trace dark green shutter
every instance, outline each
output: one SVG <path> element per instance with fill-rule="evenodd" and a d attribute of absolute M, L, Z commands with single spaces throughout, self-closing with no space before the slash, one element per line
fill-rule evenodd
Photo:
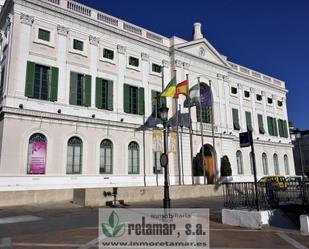
<path fill-rule="evenodd" d="M 268 129 L 269 135 L 273 135 L 274 131 L 273 133 L 273 123 L 272 118 L 268 116 L 267 119 Z"/>
<path fill-rule="evenodd" d="M 124 84 L 124 89 L 123 87 L 124 91 L 123 99 L 124 103 L 123 102 L 124 106 L 124 112 L 126 113 L 130 113 L 130 95 L 129 97 L 130 93 L 130 86 L 126 84 Z"/>
<path fill-rule="evenodd" d="M 260 114 L 258 114 L 258 120 L 259 130 L 260 134 L 264 134 L 265 132 L 263 121 L 263 116 Z"/>
<path fill-rule="evenodd" d="M 251 112 L 246 112 L 246 114 L 245 112 L 246 116 L 247 130 L 249 131 L 253 131 L 252 123 L 251 116 Z"/>
<path fill-rule="evenodd" d="M 145 114 L 144 95 L 144 88 L 139 88 L 138 93 L 138 104 L 139 108 L 138 113 L 139 115 L 143 115 Z"/>
<path fill-rule="evenodd" d="M 233 123 L 235 131 L 236 130 L 240 130 L 239 118 L 238 114 L 238 110 L 236 109 L 232 109 L 233 119 Z"/>
<path fill-rule="evenodd" d="M 58 91 L 58 83 L 59 69 L 55 67 L 52 67 L 51 70 L 51 80 L 50 84 L 51 82 L 50 91 L 51 89 L 50 97 L 50 101 L 57 101 Z"/>
<path fill-rule="evenodd" d="M 278 121 L 278 125 L 279 135 L 281 137 L 285 136 L 283 134 L 283 128 L 282 124 L 283 126 L 282 121 L 281 119 L 278 119 L 277 123 Z"/>
<path fill-rule="evenodd" d="M 287 138 L 289 137 L 288 126 L 287 125 L 287 121 L 285 120 L 282 121 L 283 125 L 284 137 Z"/>
<path fill-rule="evenodd" d="M 273 117 L 273 122 L 274 126 L 273 124 L 274 130 L 274 136 L 278 136 L 277 122 L 278 121 L 274 118 Z"/>
<path fill-rule="evenodd" d="M 34 82 L 35 64 L 32 62 L 28 61 L 27 64 L 26 82 L 25 87 L 25 96 L 28 97 L 33 97 L 34 93 Z"/>
<path fill-rule="evenodd" d="M 71 72 L 70 75 L 70 98 L 69 103 L 72 105 L 76 105 L 77 103 L 77 83 L 78 77 L 77 73 Z"/>
<path fill-rule="evenodd" d="M 85 80 L 85 87 L 84 92 L 85 90 L 85 95 L 84 106 L 88 107 L 91 106 L 91 76 L 89 75 L 85 75 L 84 82 Z"/>
<path fill-rule="evenodd" d="M 112 111 L 113 111 L 113 81 L 108 80 L 110 81 L 108 81 L 107 90 L 107 110 Z"/>
<path fill-rule="evenodd" d="M 103 108 L 102 107 L 102 86 L 103 88 L 102 83 L 102 79 L 97 77 L 96 80 L 96 107 L 99 109 Z"/>

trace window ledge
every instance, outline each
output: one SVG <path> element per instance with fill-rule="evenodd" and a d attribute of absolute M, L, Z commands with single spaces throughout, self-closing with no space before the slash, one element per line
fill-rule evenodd
<path fill-rule="evenodd" d="M 116 65 L 115 59 L 113 60 L 105 58 L 100 58 L 100 61 L 115 65 Z"/>
<path fill-rule="evenodd" d="M 55 46 L 52 42 L 48 42 L 43 40 L 36 39 L 38 40 L 34 40 L 33 43 L 47 46 L 53 48 L 55 48 Z"/>
<path fill-rule="evenodd" d="M 150 75 L 158 77 L 162 77 L 162 71 L 161 73 L 151 72 L 150 71 Z"/>
<path fill-rule="evenodd" d="M 127 68 L 135 71 L 140 72 L 140 67 L 130 66 L 132 65 L 127 65 Z"/>
<path fill-rule="evenodd" d="M 88 53 L 77 50 L 71 49 L 73 50 L 68 51 L 72 54 L 79 55 L 84 57 L 87 58 L 87 54 Z"/>

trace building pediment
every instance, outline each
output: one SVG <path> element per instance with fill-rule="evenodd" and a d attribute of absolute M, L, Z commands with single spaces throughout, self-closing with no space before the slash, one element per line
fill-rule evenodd
<path fill-rule="evenodd" d="M 223 66 L 230 67 L 225 57 L 220 54 L 205 38 L 200 39 L 176 45 L 175 48 L 176 49 L 188 54 L 210 61 Z"/>

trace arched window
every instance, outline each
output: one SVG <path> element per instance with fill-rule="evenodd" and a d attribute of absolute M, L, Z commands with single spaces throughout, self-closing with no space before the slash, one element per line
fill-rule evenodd
<path fill-rule="evenodd" d="M 249 156 L 250 160 L 251 174 L 253 175 L 254 174 L 253 163 L 253 159 L 252 152 L 250 152 Z"/>
<path fill-rule="evenodd" d="M 100 174 L 112 174 L 113 170 L 113 145 L 111 141 L 107 139 L 106 139 L 102 141 L 100 145 Z"/>
<path fill-rule="evenodd" d="M 131 142 L 128 147 L 128 173 L 131 174 L 139 174 L 139 145 L 135 142 Z"/>
<path fill-rule="evenodd" d="M 284 160 L 285 174 L 288 175 L 290 174 L 289 167 L 288 156 L 286 155 L 284 155 Z"/>
<path fill-rule="evenodd" d="M 244 173 L 243 170 L 243 162 L 242 153 L 241 151 L 237 151 L 236 153 L 237 165 L 237 170 L 239 175 L 240 173 L 240 175 Z"/>
<path fill-rule="evenodd" d="M 279 175 L 280 173 L 279 167 L 278 156 L 279 155 L 275 154 L 273 156 L 274 163 L 274 167 L 275 175 Z"/>
<path fill-rule="evenodd" d="M 82 165 L 82 142 L 80 138 L 76 137 L 71 137 L 68 142 L 67 155 L 67 174 L 79 174 L 81 173 Z"/>
<path fill-rule="evenodd" d="M 27 173 L 30 174 L 45 174 L 46 162 L 47 144 L 47 140 L 46 138 L 43 134 L 37 133 L 31 136 L 29 140 L 28 151 L 28 160 Z"/>
<path fill-rule="evenodd" d="M 269 174 L 268 167 L 268 161 L 266 153 L 263 153 L 262 156 L 263 173 L 264 175 L 268 175 Z"/>

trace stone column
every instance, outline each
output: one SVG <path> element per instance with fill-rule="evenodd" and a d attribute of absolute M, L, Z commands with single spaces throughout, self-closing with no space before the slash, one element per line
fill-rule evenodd
<path fill-rule="evenodd" d="M 258 135 L 259 133 L 259 128 L 258 123 L 256 109 L 255 94 L 255 90 L 256 89 L 250 88 L 251 95 L 252 109 L 252 120 L 253 134 Z"/>
<path fill-rule="evenodd" d="M 15 95 L 17 96 L 24 97 L 25 85 L 26 74 L 27 66 L 27 62 L 29 54 L 30 41 L 31 37 L 31 29 L 34 21 L 34 17 L 21 13 L 20 19 L 21 23 L 20 28 L 20 36 L 18 52 L 18 58 L 16 68 L 17 66 L 16 76 L 16 80 L 15 82 L 16 86 Z"/>
<path fill-rule="evenodd" d="M 91 84 L 91 107 L 95 109 L 96 87 L 97 67 L 98 61 L 98 52 L 99 38 L 91 35 L 89 37 L 90 51 L 89 56 L 90 54 L 90 60 L 89 58 L 90 64 L 89 69 L 92 80 Z"/>
<path fill-rule="evenodd" d="M 223 76 L 223 81 L 224 93 L 225 105 L 226 121 L 227 133 L 228 133 L 234 130 L 233 127 L 232 110 L 230 106 L 230 89 L 229 80 L 228 76 Z"/>
<path fill-rule="evenodd" d="M 266 98 L 266 94 L 263 90 L 262 94 L 263 110 L 263 120 L 265 132 L 265 136 L 269 136 L 268 127 L 267 118 L 266 103 L 267 99 Z"/>
<path fill-rule="evenodd" d="M 117 106 L 116 108 L 118 113 L 122 113 L 124 112 L 123 105 L 123 87 L 125 79 L 124 74 L 126 66 L 126 47 L 119 45 L 117 45 L 118 59 L 118 80 L 117 84 L 114 84 L 114 89 L 118 89 L 114 92 L 114 98 L 118 100 L 116 104 Z"/>
<path fill-rule="evenodd" d="M 66 104 L 69 104 L 70 80 L 70 76 L 69 72 L 67 75 L 66 57 L 67 53 L 66 54 L 67 48 L 67 37 L 69 33 L 69 29 L 65 27 L 58 25 L 57 28 L 58 37 L 57 46 L 57 52 L 58 50 L 57 59 L 57 66 L 59 70 L 58 89 L 58 102 Z"/>
<path fill-rule="evenodd" d="M 224 130 L 228 128 L 227 125 L 227 115 L 226 110 L 224 106 L 226 105 L 226 101 L 227 101 L 225 97 L 224 98 L 224 93 L 225 87 L 224 89 L 223 75 L 221 74 L 217 74 L 218 85 L 219 91 L 219 96 L 220 102 L 219 100 L 220 108 L 220 112 L 219 110 L 220 116 L 220 120 L 219 124 L 221 124 L 220 127 L 220 131 L 221 133 L 223 129 Z"/>
<path fill-rule="evenodd" d="M 145 90 L 145 96 L 144 94 L 145 104 L 145 114 L 146 118 L 151 114 L 152 108 L 151 104 L 152 102 L 151 95 L 151 91 L 149 87 L 149 54 L 143 53 L 141 53 L 141 57 L 142 63 L 141 62 L 142 78 L 142 84 Z"/>
<path fill-rule="evenodd" d="M 239 114 L 241 130 L 242 132 L 246 132 L 247 130 L 246 120 L 244 111 L 243 106 L 243 88 L 241 84 L 238 84 L 239 96 L 239 105 L 240 103 Z"/>

